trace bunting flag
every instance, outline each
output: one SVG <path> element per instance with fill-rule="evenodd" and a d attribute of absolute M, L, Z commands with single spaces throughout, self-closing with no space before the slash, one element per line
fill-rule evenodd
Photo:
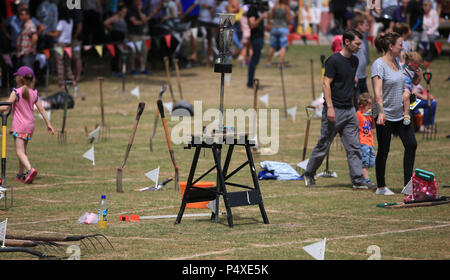
<path fill-rule="evenodd" d="M 48 49 L 44 49 L 43 52 L 44 53 L 47 60 L 50 59 L 50 50 Z"/>
<path fill-rule="evenodd" d="M 110 44 L 106 45 L 106 46 L 110 52 L 113 57 L 115 57 L 115 48 L 113 44 Z"/>
<path fill-rule="evenodd" d="M 83 49 L 84 51 L 88 51 L 93 47 L 89 45 L 85 45 L 84 47 L 83 45 Z"/>
<path fill-rule="evenodd" d="M 313 244 L 303 247 L 302 249 L 317 260 L 325 260 L 325 254 L 326 238 L 323 239 L 323 240 Z"/>
<path fill-rule="evenodd" d="M 131 49 L 134 54 L 136 51 L 135 44 L 134 46 L 133 42 L 127 42 L 126 45 Z"/>
<path fill-rule="evenodd" d="M 172 38 L 171 34 L 166 35 L 164 36 L 167 48 L 169 48 L 170 50 L 171 44 L 171 38 Z"/>
<path fill-rule="evenodd" d="M 151 39 L 149 39 L 145 41 L 147 49 L 147 51 L 150 51 L 151 45 Z"/>
<path fill-rule="evenodd" d="M 136 47 L 139 53 L 140 52 L 142 51 L 142 41 L 136 41 L 135 44 Z"/>
<path fill-rule="evenodd" d="M 70 60 L 71 58 L 72 60 L 72 48 L 70 47 L 65 47 L 64 50 L 67 54 Z"/>
<path fill-rule="evenodd" d="M 95 165 L 94 149 L 94 145 L 92 145 L 92 148 L 87 151 L 87 152 L 83 154 L 83 157 L 87 159 L 92 161 L 94 167 Z"/>
<path fill-rule="evenodd" d="M 61 56 L 63 56 L 63 49 L 60 47 L 55 47 L 54 49 L 56 53 L 57 53 Z"/>
<path fill-rule="evenodd" d="M 96 45 L 95 48 L 101 58 L 103 55 L 103 46 L 101 45 Z"/>

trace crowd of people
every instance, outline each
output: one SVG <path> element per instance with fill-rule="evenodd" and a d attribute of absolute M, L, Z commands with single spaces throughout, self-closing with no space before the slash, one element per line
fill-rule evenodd
<path fill-rule="evenodd" d="M 64 79 L 72 79 L 75 83 L 81 81 L 83 63 L 81 58 L 84 46 L 114 43 L 114 56 L 111 60 L 111 71 L 113 76 L 119 76 L 121 71 L 120 52 L 129 51 L 128 68 L 131 74 L 149 75 L 149 57 L 152 53 L 159 52 L 158 57 L 173 55 L 176 44 L 181 42 L 180 36 L 188 37 L 190 53 L 176 54 L 185 56 L 190 64 L 200 63 L 198 57 L 203 59 L 202 64 L 209 67 L 214 58 L 218 29 L 218 13 L 235 13 L 237 22 L 234 27 L 232 55 L 244 66 L 249 66 L 249 76 L 253 76 L 264 43 L 254 38 L 264 38 L 264 33 L 270 33 L 268 58 L 266 64 L 270 67 L 273 54 L 279 55 L 283 63 L 288 45 L 288 35 L 292 32 L 311 32 L 335 35 L 342 34 L 344 30 L 350 28 L 354 18 L 363 15 L 368 19 L 367 36 L 372 39 L 379 33 L 394 31 L 395 26 L 400 23 L 408 25 L 409 29 L 405 35 L 410 44 L 410 50 L 418 50 L 428 62 L 437 54 L 433 43 L 439 35 L 438 30 L 439 22 L 447 19 L 450 12 L 450 5 L 448 0 L 383 0 L 379 9 L 369 9 L 366 0 L 321 0 L 303 1 L 304 6 L 299 8 L 297 0 L 271 0 L 267 1 L 251 0 L 81 0 L 72 2 L 81 5 L 68 8 L 67 1 L 57 0 L 1 0 L 0 5 L 1 10 L 0 25 L 2 31 L 0 37 L 0 51 L 4 54 L 10 54 L 10 59 L 14 69 L 24 65 L 33 67 L 36 60 L 40 61 L 41 68 L 45 64 L 44 53 L 49 58 L 53 73 L 58 73 L 58 82 L 61 88 Z M 158 38 L 176 30 L 178 25 L 189 22 L 188 28 L 175 39 L 172 45 L 164 40 L 152 40 L 150 44 L 141 43 L 153 38 Z M 204 39 L 205 45 L 202 55 L 198 54 L 199 50 L 197 37 L 199 33 Z M 341 41 L 338 47 L 335 52 L 343 46 Z M 70 53 L 58 51 L 70 49 Z M 257 24 L 250 19 L 255 18 Z"/>
<path fill-rule="evenodd" d="M 214 60 L 218 30 L 218 13 L 236 13 L 233 37 L 234 46 L 231 54 L 248 68 L 247 88 L 252 88 L 256 69 L 262 55 L 266 32 L 270 34 L 269 47 L 266 66 L 271 66 L 273 56 L 278 52 L 281 68 L 289 45 L 288 37 L 291 32 L 320 32 L 324 35 L 336 35 L 332 47 L 334 54 L 326 60 L 323 87 L 325 98 L 322 120 L 321 136 L 312 154 L 305 172 L 305 182 L 307 186 L 315 185 L 314 175 L 327 153 L 335 135 L 339 133 L 347 151 L 351 182 L 355 188 L 370 188 L 375 185 L 369 180 L 368 169 L 376 164 L 377 194 L 393 194 L 386 186 L 384 175 L 392 133 L 399 135 L 405 148 L 404 161 L 404 179 L 406 185 L 412 175 L 417 144 L 411 122 L 410 102 L 412 94 L 420 100 L 418 108 L 424 108 L 425 116 L 420 131 L 427 131 L 427 126 L 433 123 L 436 110 L 436 102 L 420 84 L 420 67 L 423 63 L 422 57 L 429 61 L 435 56 L 434 42 L 439 35 L 438 30 L 439 22 L 449 17 L 450 1 L 412 0 L 380 1 L 381 7 L 369 10 L 366 0 L 350 1 L 316 0 L 298 10 L 297 1 L 283 0 L 265 1 L 213 0 L 83 0 L 80 7 L 69 8 L 66 1 L 48 0 L 31 1 L 21 0 L 2 0 L 0 4 L 2 10 L 0 48 L 4 62 L 1 67 L 11 67 L 16 73 L 19 91 L 11 95 L 10 100 L 14 102 L 35 93 L 27 75 L 20 75 L 20 68 L 35 77 L 33 69 L 42 69 L 42 64 L 57 73 L 59 87 L 64 88 L 64 80 L 72 80 L 75 87 L 82 78 L 83 67 L 82 56 L 86 46 L 107 46 L 111 53 L 111 72 L 113 76 L 120 76 L 123 69 L 128 69 L 131 75 L 149 75 L 149 53 L 162 50 L 169 55 L 182 55 L 175 52 L 175 46 L 183 41 L 180 36 L 188 38 L 190 50 L 185 59 L 191 63 L 198 63 L 201 56 L 205 66 L 209 67 Z M 370 74 L 374 99 L 369 94 L 366 68 L 370 65 L 369 48 L 369 38 L 374 36 L 375 48 L 383 55 L 372 63 Z M 22 164 L 18 176 L 32 182 L 35 172 L 27 160 L 19 158 Z M 377 127 L 378 151 L 375 158 L 371 129 Z M 203 55 L 199 55 L 197 35 L 200 30 L 205 43 Z M 17 131 L 19 138 L 27 142 L 31 136 L 28 131 Z M 123 53 L 129 53 L 128 67 L 121 66 Z M 166 39 L 167 31 L 181 33 L 178 37 Z M 17 147 L 21 151 L 26 151 L 26 145 Z M 185 23 L 189 23 L 185 29 L 178 27 Z M 156 38 L 164 38 L 158 44 Z M 54 132 L 48 122 L 49 131 Z M 35 104 L 38 100 L 32 95 Z M 28 173 L 22 174 L 26 167 Z"/>

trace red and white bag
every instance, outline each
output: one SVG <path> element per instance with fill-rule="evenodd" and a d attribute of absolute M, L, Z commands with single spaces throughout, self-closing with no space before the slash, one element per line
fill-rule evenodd
<path fill-rule="evenodd" d="M 420 201 L 432 199 L 436 199 L 437 197 L 437 185 L 436 180 L 434 177 L 432 181 L 428 181 L 421 178 L 414 173 L 413 178 L 412 176 L 413 192 L 413 197 L 415 201 Z"/>

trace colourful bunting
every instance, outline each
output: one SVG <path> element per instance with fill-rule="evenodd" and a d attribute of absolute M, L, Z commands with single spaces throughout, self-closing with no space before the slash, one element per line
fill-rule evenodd
<path fill-rule="evenodd" d="M 107 47 L 113 57 L 115 56 L 115 48 L 113 44 L 108 44 Z"/>
<path fill-rule="evenodd" d="M 103 55 L 103 46 L 101 45 L 96 45 L 95 48 L 97 51 L 100 57 L 104 56 Z"/>
<path fill-rule="evenodd" d="M 70 47 L 65 47 L 64 50 L 67 54 L 70 60 L 71 58 L 72 60 L 72 48 Z"/>
<path fill-rule="evenodd" d="M 164 36 L 167 48 L 171 49 L 170 48 L 171 44 L 171 34 L 167 34 L 169 35 Z"/>

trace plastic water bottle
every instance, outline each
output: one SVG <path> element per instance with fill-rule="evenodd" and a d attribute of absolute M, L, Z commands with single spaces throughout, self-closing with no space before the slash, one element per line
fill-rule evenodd
<path fill-rule="evenodd" d="M 98 228 L 106 228 L 107 226 L 107 218 L 108 208 L 105 195 L 102 195 L 101 198 L 100 205 L 99 203 L 98 218 Z"/>

